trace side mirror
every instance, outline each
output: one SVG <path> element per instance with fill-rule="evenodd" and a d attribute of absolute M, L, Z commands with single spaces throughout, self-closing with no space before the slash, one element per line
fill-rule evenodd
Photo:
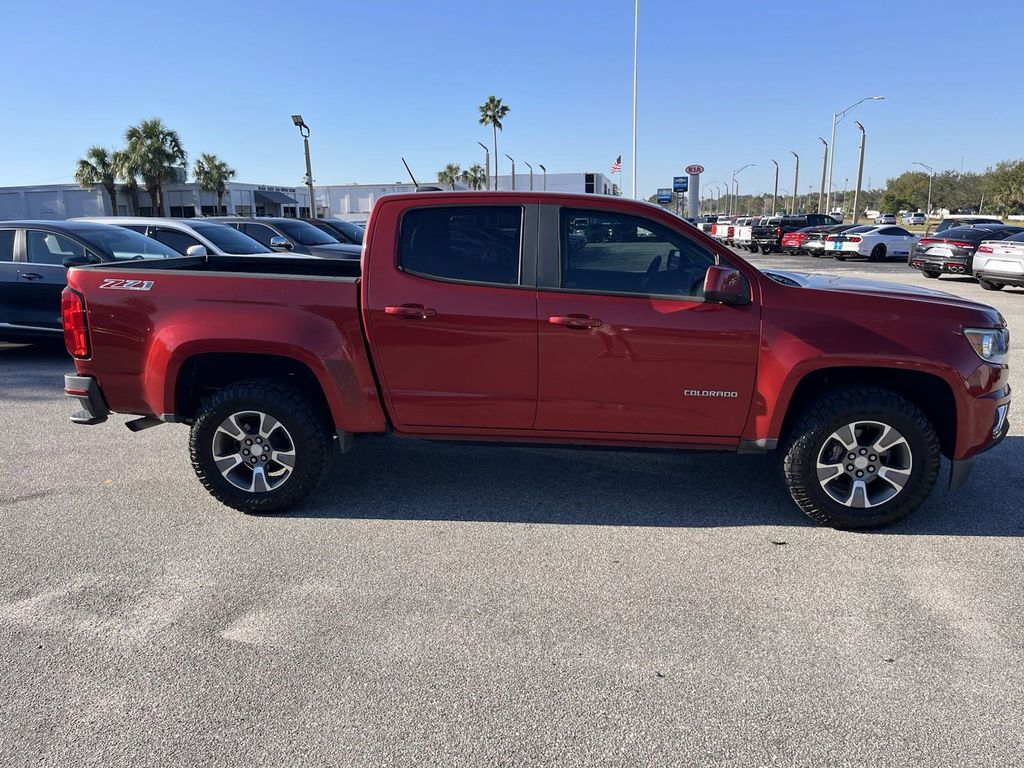
<path fill-rule="evenodd" d="M 206 247 L 200 244 L 187 247 L 186 255 L 192 257 L 206 257 L 208 254 Z"/>
<path fill-rule="evenodd" d="M 749 303 L 749 288 L 746 280 L 740 272 L 734 268 L 720 265 L 715 265 L 708 268 L 704 282 L 704 297 L 706 302 L 728 305 L 740 305 Z"/>
<path fill-rule="evenodd" d="M 270 246 L 273 250 L 284 251 L 289 251 L 293 249 L 292 243 L 284 237 L 280 236 L 275 236 L 270 239 Z"/>
<path fill-rule="evenodd" d="M 95 263 L 98 261 L 88 254 L 79 254 L 66 257 L 62 260 L 63 267 L 68 268 L 87 265 Z"/>

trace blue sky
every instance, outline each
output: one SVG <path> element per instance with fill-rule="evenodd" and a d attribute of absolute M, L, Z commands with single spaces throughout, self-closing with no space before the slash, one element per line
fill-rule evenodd
<path fill-rule="evenodd" d="M 295 186 L 303 175 L 302 144 L 288 116 L 299 111 L 310 125 L 315 177 L 318 183 L 387 182 L 405 179 L 401 155 L 425 178 L 450 161 L 466 166 L 483 158 L 476 141 L 490 142 L 490 131 L 477 124 L 477 106 L 494 93 L 512 107 L 498 149 L 554 172 L 593 170 L 605 172 L 620 153 L 627 194 L 630 172 L 633 0 L 505 0 L 322 2 L 68 2 L 53 3 L 13 3 L 5 8 L 3 101 L 0 117 L 0 185 L 70 182 L 75 159 L 92 143 L 116 145 L 127 123 L 158 115 L 181 134 L 191 156 L 212 151 L 236 167 L 239 180 Z M 665 0 L 640 0 L 639 191 L 646 197 L 692 161 L 706 166 L 705 182 L 726 180 L 739 165 L 757 163 L 741 175 L 743 192 L 771 189 L 773 157 L 783 165 L 779 187 L 792 191 L 792 149 L 801 154 L 801 194 L 819 182 L 821 148 L 816 136 L 829 137 L 832 113 L 869 94 L 885 95 L 885 101 L 861 105 L 837 130 L 835 185 L 855 176 L 858 135 L 852 119 L 861 119 L 868 132 L 866 175 L 877 186 L 918 159 L 935 167 L 979 170 L 1001 159 L 1024 157 L 1019 57 L 1014 36 L 1024 20 L 1024 4 L 976 0 L 968 6 L 948 0 L 850 3 L 831 0 L 715 3 Z"/>

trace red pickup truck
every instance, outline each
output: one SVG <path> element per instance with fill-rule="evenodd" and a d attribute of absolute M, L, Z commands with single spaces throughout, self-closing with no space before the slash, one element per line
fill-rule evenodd
<path fill-rule="evenodd" d="M 1008 430 L 1008 335 L 1003 318 L 992 308 L 939 292 L 852 279 L 758 270 L 710 238 L 659 207 L 614 197 L 537 193 L 449 192 L 394 195 L 379 199 L 369 220 L 361 263 L 273 256 L 206 256 L 72 268 L 63 298 L 63 330 L 78 373 L 66 376 L 65 392 L 82 405 L 73 422 L 102 423 L 111 411 L 140 416 L 127 424 L 133 431 L 165 422 L 189 424 L 191 461 L 200 480 L 215 497 L 238 510 L 268 512 L 294 506 L 313 490 L 334 454 L 375 433 L 454 441 L 756 452 L 781 450 L 784 479 L 797 506 L 819 522 L 840 527 L 874 527 L 906 516 L 931 492 L 943 454 L 952 460 L 951 486 L 963 485 L 976 455 L 998 443 Z M 598 242 L 584 233 L 601 229 Z"/>

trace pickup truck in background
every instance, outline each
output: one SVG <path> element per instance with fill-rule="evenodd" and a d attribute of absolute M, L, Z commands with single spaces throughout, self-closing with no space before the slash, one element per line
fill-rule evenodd
<path fill-rule="evenodd" d="M 815 213 L 774 217 L 770 217 L 752 230 L 752 245 L 764 254 L 781 251 L 783 237 L 788 233 L 809 227 L 835 225 L 837 222 L 829 216 Z"/>
<path fill-rule="evenodd" d="M 720 242 L 731 245 L 735 230 L 735 223 L 738 217 L 721 215 L 712 227 L 711 236 Z"/>
<path fill-rule="evenodd" d="M 356 449 L 362 436 L 381 434 L 452 441 L 752 452 L 781 451 L 783 480 L 797 506 L 820 523 L 852 528 L 882 525 L 904 517 L 929 496 L 943 455 L 952 460 L 951 487 L 964 484 L 975 457 L 1005 437 L 1009 399 L 1006 322 L 993 308 L 923 288 L 758 269 L 658 206 L 619 198 L 530 192 L 430 192 L 383 196 L 371 212 L 361 261 L 210 255 L 71 268 L 62 306 L 65 342 L 78 370 L 65 378 L 65 392 L 80 406 L 72 421 L 98 425 L 112 412 L 137 415 L 126 425 L 134 431 L 164 423 L 188 424 L 191 462 L 202 485 L 221 502 L 245 512 L 272 512 L 293 507 L 309 495 L 336 454 Z M 753 489 L 722 488 L 722 503 Z M 572 235 L 591 226 L 601 241 Z"/>
<path fill-rule="evenodd" d="M 761 217 L 742 217 L 736 220 L 732 244 L 733 246 L 742 250 L 749 250 L 752 244 L 752 233 L 753 227 L 761 221 Z"/>

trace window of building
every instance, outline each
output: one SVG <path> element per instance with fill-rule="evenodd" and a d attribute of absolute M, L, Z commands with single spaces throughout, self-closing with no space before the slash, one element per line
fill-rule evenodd
<path fill-rule="evenodd" d="M 14 241 L 15 229 L 0 229 L 0 261 L 13 261 Z"/>
<path fill-rule="evenodd" d="M 149 217 L 153 216 L 153 206 L 139 206 L 139 215 L 145 217 Z"/>
<path fill-rule="evenodd" d="M 227 216 L 227 206 L 203 205 L 201 208 L 201 212 L 203 216 Z"/>
<path fill-rule="evenodd" d="M 419 275 L 470 282 L 516 285 L 519 281 L 522 223 L 522 208 L 509 206 L 462 206 L 458 207 L 432 207 L 411 210 L 402 218 L 399 263 L 402 269 Z"/>
<path fill-rule="evenodd" d="M 296 218 L 296 206 L 291 206 L 286 205 L 282 207 L 282 216 L 288 218 Z"/>
<path fill-rule="evenodd" d="M 252 216 L 252 210 L 251 206 L 247 205 L 235 205 L 235 215 L 240 216 Z"/>
<path fill-rule="evenodd" d="M 76 256 L 85 256 L 85 250 L 82 246 L 66 237 L 49 232 L 34 230 L 26 230 L 28 262 L 39 264 L 62 265 L 65 258 Z"/>
<path fill-rule="evenodd" d="M 195 206 L 170 206 L 170 214 L 172 218 L 191 218 L 195 217 Z"/>
<path fill-rule="evenodd" d="M 299 208 L 299 218 L 310 218 L 310 210 L 308 206 L 303 206 Z"/>
<path fill-rule="evenodd" d="M 199 240 L 189 234 L 176 230 L 161 227 L 157 227 L 151 231 L 150 236 L 181 254 L 186 254 L 189 247 L 201 244 Z"/>
<path fill-rule="evenodd" d="M 715 255 L 678 233 L 656 222 L 643 218 L 607 212 L 563 209 L 561 213 L 561 287 L 571 290 L 626 294 L 676 296 L 701 299 L 703 292 L 703 283 L 708 267 L 717 263 Z"/>

